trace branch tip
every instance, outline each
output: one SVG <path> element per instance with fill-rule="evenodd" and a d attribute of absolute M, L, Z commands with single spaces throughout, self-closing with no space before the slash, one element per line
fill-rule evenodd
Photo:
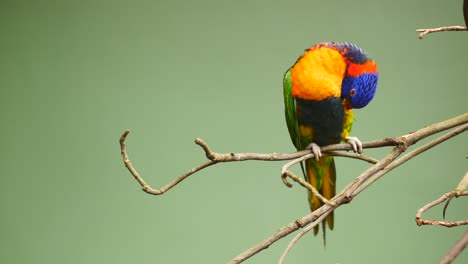
<path fill-rule="evenodd" d="M 201 138 L 196 138 L 195 141 L 195 143 L 201 147 L 204 151 L 207 158 L 212 161 L 215 161 L 216 157 L 216 155 L 208 146 Z"/>
<path fill-rule="evenodd" d="M 416 32 L 421 32 L 418 36 L 419 39 L 423 39 L 425 35 L 436 32 L 451 31 L 466 31 L 468 30 L 467 27 L 461 26 L 446 26 L 437 28 L 421 29 L 417 29 Z"/>
<path fill-rule="evenodd" d="M 130 130 L 128 129 L 126 129 L 121 136 L 119 141 L 121 142 L 119 143 L 123 143 L 125 140 L 127 136 L 130 132 Z"/>

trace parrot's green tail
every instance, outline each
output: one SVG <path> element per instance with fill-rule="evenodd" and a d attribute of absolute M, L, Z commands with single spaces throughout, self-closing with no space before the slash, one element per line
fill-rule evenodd
<path fill-rule="evenodd" d="M 335 195 L 336 191 L 335 183 L 336 177 L 336 172 L 335 165 L 333 157 L 330 156 L 320 157 L 319 162 L 314 159 L 310 159 L 306 160 L 306 172 L 309 183 L 323 196 L 330 201 Z M 331 213 L 322 224 L 324 243 L 326 245 L 326 223 L 332 231 L 334 227 L 334 212 Z M 311 212 L 322 206 L 323 203 L 315 196 L 309 191 L 308 194 L 308 198 L 310 206 Z M 314 233 L 316 236 L 319 230 L 319 225 L 314 228 Z"/>

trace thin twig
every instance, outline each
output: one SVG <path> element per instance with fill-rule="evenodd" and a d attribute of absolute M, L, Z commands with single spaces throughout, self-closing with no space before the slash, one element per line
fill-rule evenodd
<path fill-rule="evenodd" d="M 465 232 L 463 236 L 451 249 L 446 256 L 444 256 L 439 263 L 440 264 L 450 264 L 464 249 L 464 248 L 468 246 L 468 232 Z"/>
<path fill-rule="evenodd" d="M 282 227 L 278 230 L 272 235 L 254 246 L 243 252 L 227 263 L 232 264 L 240 263 L 244 261 L 254 255 L 267 248 L 272 244 L 282 238 L 294 232 L 300 228 L 302 228 L 316 220 L 330 210 L 331 207 L 327 204 L 325 204 L 314 211 Z M 332 200 L 339 201 L 336 196 Z M 342 195 L 339 199 L 343 199 Z"/>
<path fill-rule="evenodd" d="M 330 151 L 326 153 L 325 152 L 324 156 L 327 155 L 338 157 L 345 157 L 349 158 L 362 160 L 372 164 L 376 164 L 378 161 L 377 159 L 360 154 L 354 153 L 342 152 L 334 151 Z"/>
<path fill-rule="evenodd" d="M 306 234 L 316 226 L 322 222 L 331 212 L 333 210 L 330 210 L 328 214 L 326 213 L 323 214 L 318 218 L 307 226 L 293 238 L 283 252 L 278 262 L 278 264 L 282 264 L 286 258 L 293 246 Z"/>
<path fill-rule="evenodd" d="M 456 195 L 457 195 L 455 191 L 451 191 L 446 193 L 439 198 L 425 205 L 417 211 L 415 220 L 418 226 L 425 225 L 438 225 L 448 227 L 454 227 L 462 225 L 467 225 L 468 223 L 468 219 L 466 220 L 449 222 L 445 221 L 431 220 L 423 220 L 422 218 L 422 214 L 431 208 L 446 201 L 446 200 L 450 199 Z M 468 191 L 464 191 L 466 192 L 462 192 L 459 196 L 468 196 Z"/>
<path fill-rule="evenodd" d="M 444 26 L 444 27 L 425 29 L 417 29 L 416 32 L 421 32 L 418 37 L 419 39 L 423 39 L 425 35 L 436 32 L 451 31 L 466 31 L 468 30 L 467 27 L 459 26 Z"/>

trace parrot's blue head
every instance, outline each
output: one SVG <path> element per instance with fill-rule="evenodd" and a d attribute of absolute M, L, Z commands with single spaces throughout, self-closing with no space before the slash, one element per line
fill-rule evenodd
<path fill-rule="evenodd" d="M 369 104 L 375 95 L 378 81 L 378 73 L 376 67 L 374 71 L 366 71 L 359 73 L 355 72 L 351 75 L 348 69 L 348 73 L 342 82 L 342 86 L 341 97 L 347 100 L 352 108 L 362 108 Z"/>

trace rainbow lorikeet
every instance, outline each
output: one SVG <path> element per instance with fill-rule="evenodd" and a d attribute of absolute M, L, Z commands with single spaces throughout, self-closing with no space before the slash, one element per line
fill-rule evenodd
<path fill-rule="evenodd" d="M 301 165 L 305 179 L 328 200 L 335 196 L 335 189 L 336 171 L 333 156 L 321 156 L 320 147 L 345 141 L 351 144 L 355 152 L 362 152 L 362 143 L 356 138 L 350 136 L 354 116 L 351 109 L 365 107 L 373 98 L 375 94 L 378 80 L 378 70 L 375 62 L 371 60 L 367 54 L 356 45 L 344 42 L 328 42 L 317 44 L 306 50 L 293 66 L 286 71 L 283 82 L 286 120 L 291 139 L 297 150 L 311 149 L 315 157 L 307 160 Z M 322 206 L 322 202 L 309 191 L 308 196 L 311 212 Z M 326 219 L 329 228 L 333 231 L 334 223 L 333 211 Z M 324 242 L 325 240 L 326 222 L 322 223 Z M 318 226 L 315 226 L 314 233 L 318 234 Z"/>

